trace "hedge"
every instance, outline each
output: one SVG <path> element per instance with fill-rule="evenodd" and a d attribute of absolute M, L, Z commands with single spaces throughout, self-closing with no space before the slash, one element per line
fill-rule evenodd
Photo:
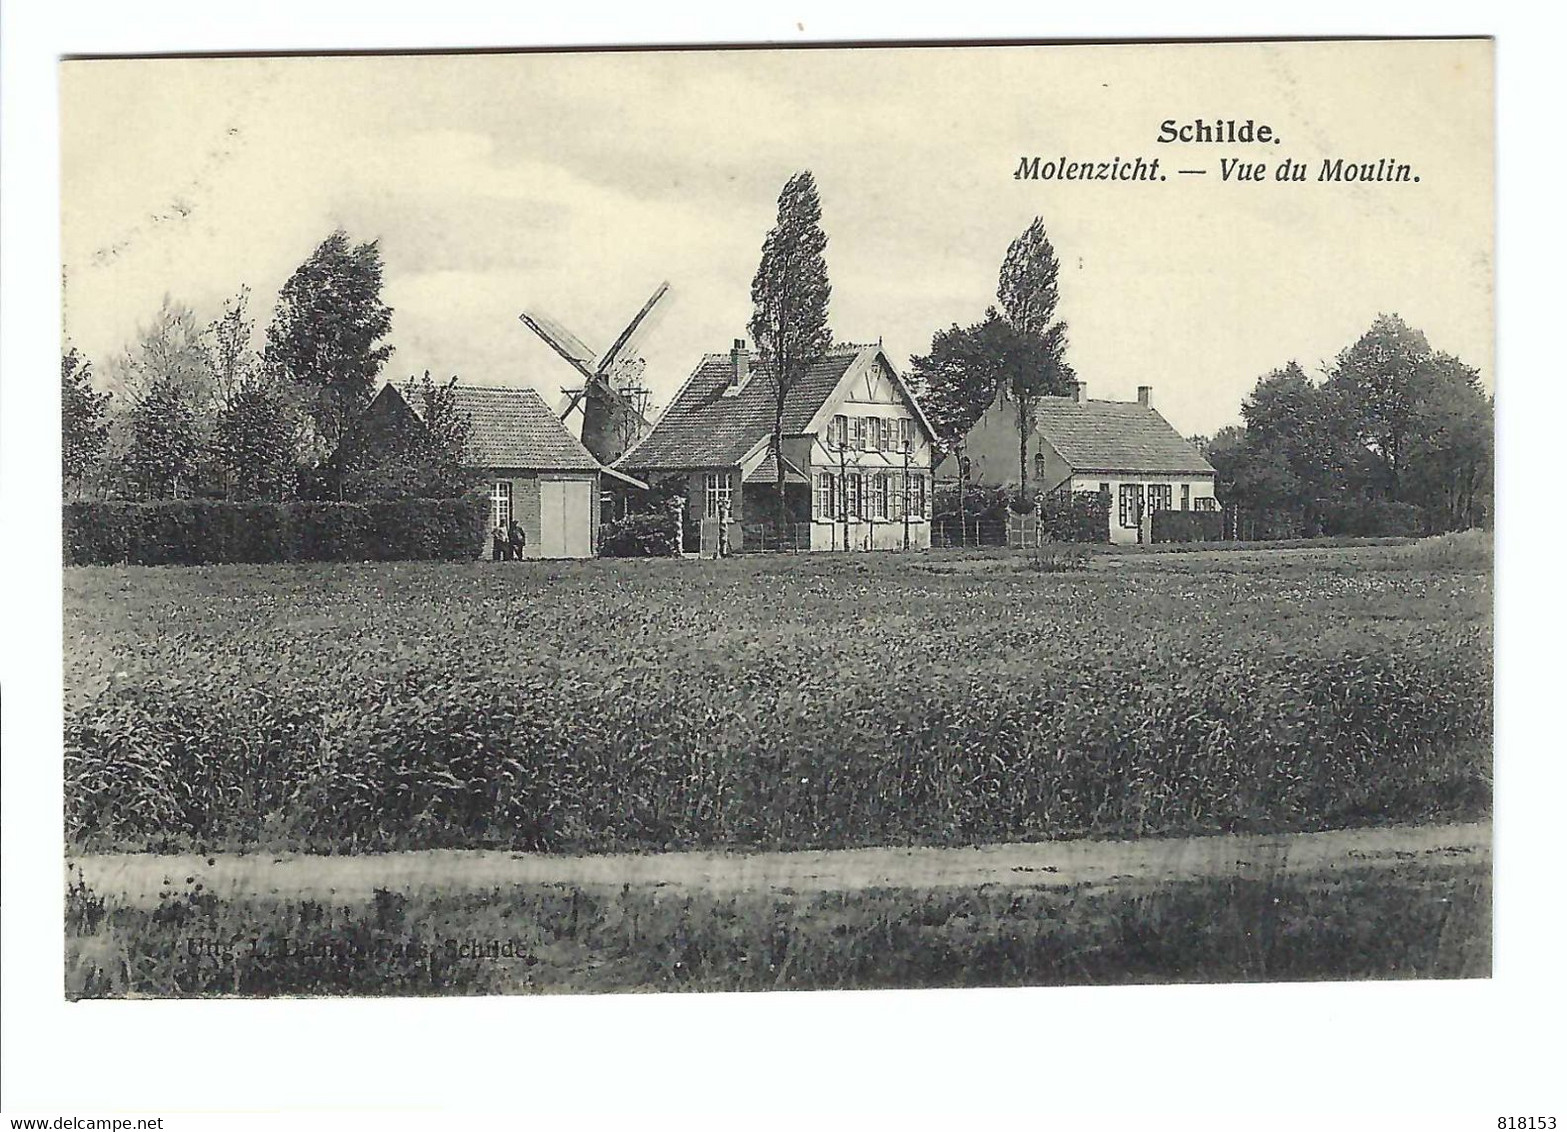
<path fill-rule="evenodd" d="M 1219 511 L 1180 511 L 1169 509 L 1159 509 L 1151 514 L 1151 538 L 1153 543 L 1176 543 L 1222 541 L 1224 537 L 1224 514 Z"/>
<path fill-rule="evenodd" d="M 676 542 L 676 517 L 671 511 L 628 515 L 620 520 L 604 522 L 600 527 L 600 554 L 609 557 L 675 557 L 679 551 Z"/>
<path fill-rule="evenodd" d="M 1422 508 L 1414 504 L 1353 496 L 1340 500 L 1318 500 L 1315 509 L 1321 535 L 1365 537 L 1419 536 L 1425 529 L 1425 516 Z"/>
<path fill-rule="evenodd" d="M 1087 492 L 1059 491 L 1043 496 L 1039 518 L 1048 536 L 1055 541 L 1086 543 L 1105 543 L 1110 540 L 1109 525 L 1110 497 L 1108 492 Z"/>
<path fill-rule="evenodd" d="M 148 503 L 72 502 L 63 507 L 63 548 L 65 565 L 170 565 L 434 559 L 465 560 L 480 556 L 488 517 L 487 501 L 477 494 L 455 499 L 412 499 L 357 502 L 301 502 L 282 504 L 196 500 Z"/>

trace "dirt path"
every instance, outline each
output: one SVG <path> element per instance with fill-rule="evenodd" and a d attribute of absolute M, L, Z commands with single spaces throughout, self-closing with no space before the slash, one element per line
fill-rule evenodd
<path fill-rule="evenodd" d="M 667 886 L 718 892 L 806 892 L 855 890 L 874 887 L 919 888 L 1109 884 L 1238 875 L 1253 876 L 1385 867 L 1411 861 L 1489 864 L 1492 828 L 1486 823 L 1354 830 L 1275 836 L 1224 836 L 1116 841 L 1072 841 L 997 845 L 975 848 L 889 848 L 749 854 L 706 852 L 566 856 L 498 851 L 428 851 L 340 857 L 251 855 L 204 857 L 110 854 L 67 858 L 67 867 L 79 866 L 93 891 L 136 904 L 152 904 L 166 887 L 181 891 L 196 883 L 222 897 L 273 896 L 354 901 L 368 899 L 376 888 L 449 893 L 487 890 L 521 884 L 567 884 L 598 887 Z"/>

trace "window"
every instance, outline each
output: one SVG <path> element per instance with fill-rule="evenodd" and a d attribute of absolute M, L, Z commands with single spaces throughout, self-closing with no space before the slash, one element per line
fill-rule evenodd
<path fill-rule="evenodd" d="M 851 419 L 851 447 L 857 450 L 864 450 L 867 446 L 866 440 L 867 426 L 866 418 L 856 417 Z"/>
<path fill-rule="evenodd" d="M 1119 492 L 1119 525 L 1124 528 L 1134 528 L 1139 526 L 1142 515 L 1144 500 L 1143 484 L 1130 484 L 1122 483 Z"/>
<path fill-rule="evenodd" d="M 835 518 L 836 512 L 836 493 L 837 489 L 836 478 L 832 473 L 821 473 L 818 478 L 816 518 Z"/>
<path fill-rule="evenodd" d="M 721 472 L 706 474 L 705 507 L 705 514 L 708 519 L 715 519 L 719 517 L 720 506 L 724 504 L 732 504 L 733 486 L 733 478 L 731 472 Z"/>
<path fill-rule="evenodd" d="M 1109 495 L 1111 488 L 1110 482 L 1100 482 L 1098 485 L 1098 490 L 1100 494 Z"/>
<path fill-rule="evenodd" d="M 1184 511 L 1190 510 L 1190 483 L 1183 483 L 1181 486 L 1181 510 Z"/>
<path fill-rule="evenodd" d="M 910 516 L 914 518 L 922 518 L 926 517 L 927 494 L 925 477 L 920 474 L 916 474 L 911 477 L 910 486 Z"/>
<path fill-rule="evenodd" d="M 889 515 L 889 496 L 890 476 L 884 473 L 879 473 L 873 476 L 872 486 L 874 494 L 873 499 L 874 515 L 875 519 L 887 519 Z"/>
<path fill-rule="evenodd" d="M 512 517 L 512 483 L 508 480 L 499 480 L 493 484 L 490 499 L 490 521 L 491 529 L 508 525 Z"/>
<path fill-rule="evenodd" d="M 1148 484 L 1147 493 L 1148 509 L 1151 511 L 1170 510 L 1172 506 L 1173 485 L 1167 484 Z"/>
<path fill-rule="evenodd" d="M 846 499 L 845 510 L 845 517 L 857 519 L 863 517 L 863 487 L 861 475 L 857 472 L 847 474 L 845 490 Z"/>
<path fill-rule="evenodd" d="M 907 507 L 907 487 L 906 478 L 902 473 L 894 472 L 888 474 L 889 486 L 889 518 L 896 520 L 902 519 L 906 513 Z"/>
<path fill-rule="evenodd" d="M 1042 481 L 1045 477 L 1046 471 L 1046 460 L 1043 453 L 1036 453 L 1034 457 L 1034 474 L 1035 478 Z"/>
<path fill-rule="evenodd" d="M 868 419 L 869 431 L 869 438 L 868 449 L 875 451 L 880 451 L 886 449 L 886 421 L 878 417 L 873 417 Z"/>
<path fill-rule="evenodd" d="M 847 448 L 849 440 L 849 425 L 848 418 L 843 415 L 835 415 L 832 419 L 829 431 L 829 444 L 841 448 Z"/>
<path fill-rule="evenodd" d="M 1211 496 L 1204 496 L 1196 498 L 1196 509 L 1200 511 L 1210 512 L 1218 510 L 1217 500 Z"/>

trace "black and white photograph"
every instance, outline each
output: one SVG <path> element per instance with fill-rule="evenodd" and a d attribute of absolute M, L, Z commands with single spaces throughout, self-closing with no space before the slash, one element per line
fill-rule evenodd
<path fill-rule="evenodd" d="M 1487 977 L 1491 964 L 1492 602 L 1491 46 L 1483 41 L 1010 46 L 68 61 L 62 64 L 65 997 L 79 998 L 749 991 Z"/>
<path fill-rule="evenodd" d="M 1550 1066 L 1558 922 L 1555 430 L 1553 124 L 1520 125 L 1549 42 L 1515 19 L 1396 18 L 1377 4 L 1283 14 L 1023 12 L 591 11 L 350 6 L 112 7 L 74 0 L 77 17 L 8 6 L 0 29 L 4 526 L 4 1119 L 12 1127 L 131 1132 L 246 1126 L 418 1128 L 484 1115 L 509 1126 L 766 1127 L 1060 1127 L 1551 1131 L 1563 1114 Z"/>

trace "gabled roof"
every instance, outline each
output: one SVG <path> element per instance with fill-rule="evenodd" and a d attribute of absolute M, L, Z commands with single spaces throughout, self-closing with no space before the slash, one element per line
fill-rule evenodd
<path fill-rule="evenodd" d="M 670 470 L 737 466 L 761 439 L 772 434 L 774 406 L 770 383 L 753 356 L 752 372 L 737 392 L 726 395 L 732 364 L 729 353 L 706 354 L 663 414 L 638 444 L 615 463 L 619 467 L 638 470 Z M 844 345 L 835 347 L 809 369 L 788 393 L 784 407 L 783 434 L 799 435 L 812 431 L 812 421 L 856 361 L 867 353 L 880 352 L 877 346 Z"/>
<path fill-rule="evenodd" d="M 470 415 L 469 458 L 474 465 L 485 467 L 554 470 L 598 471 L 601 465 L 571 433 L 536 390 L 530 387 L 458 385 L 454 389 L 457 409 Z"/>
<path fill-rule="evenodd" d="M 1036 430 L 1075 472 L 1138 472 L 1160 474 L 1214 474 L 1213 466 L 1155 410 L 1138 402 L 1078 401 L 1070 397 L 1043 397 L 1036 404 Z"/>
<path fill-rule="evenodd" d="M 459 384 L 453 387 L 456 410 L 469 416 L 471 423 L 466 460 L 476 467 L 557 471 L 598 471 L 602 468 L 577 438 L 572 435 L 535 389 L 523 386 L 486 386 Z"/>
<path fill-rule="evenodd" d="M 772 484 L 777 483 L 777 461 L 770 448 L 755 467 L 743 476 L 743 483 Z M 785 456 L 785 479 L 786 483 L 809 484 L 812 480 L 796 465 Z"/>

